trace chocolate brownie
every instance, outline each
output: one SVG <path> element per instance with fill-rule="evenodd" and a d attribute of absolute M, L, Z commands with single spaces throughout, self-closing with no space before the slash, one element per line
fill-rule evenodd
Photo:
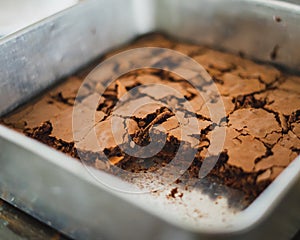
<path fill-rule="evenodd" d="M 82 153 L 81 160 L 96 168 L 109 171 L 111 165 L 117 166 L 121 169 L 132 172 L 140 172 L 153 171 L 167 165 L 174 157 L 181 143 L 184 150 L 194 149 L 196 153 L 191 164 L 179 181 L 184 182 L 186 178 L 199 178 L 199 172 L 212 139 L 212 130 L 221 125 L 227 129 L 224 145 L 215 166 L 205 178 L 223 185 L 242 191 L 245 195 L 248 203 L 252 202 L 280 173 L 291 162 L 296 158 L 300 151 L 300 77 L 285 73 L 270 65 L 260 64 L 242 57 L 198 45 L 174 40 L 159 34 L 151 34 L 139 38 L 129 45 L 106 54 L 101 60 L 105 59 L 119 52 L 138 47 L 157 47 L 173 49 L 189 56 L 202 65 L 211 76 L 213 81 L 202 86 L 202 91 L 206 91 L 210 84 L 216 84 L 225 108 L 225 116 L 220 123 L 213 122 L 205 101 L 187 80 L 171 72 L 150 68 L 135 70 L 121 76 L 106 89 L 97 106 L 94 128 L 98 139 L 101 143 L 99 153 L 99 145 L 90 141 L 90 129 L 86 129 L 78 145 L 74 144 L 72 128 L 72 116 L 74 103 L 78 90 L 87 74 L 95 65 L 87 68 L 72 76 L 39 98 L 9 115 L 2 118 L 4 124 L 46 144 L 75 158 L 79 158 L 78 151 Z M 125 153 L 111 134 L 111 121 L 115 117 L 121 124 L 118 131 L 125 127 L 137 146 L 147 146 L 151 141 L 148 131 L 158 124 L 166 130 L 166 140 L 162 150 L 152 156 L 140 158 Z M 186 122 L 194 113 L 199 125 L 190 131 L 194 133 L 182 138 L 180 131 L 181 126 L 171 108 L 167 107 L 164 103 L 180 102 L 176 96 L 166 93 L 156 85 L 144 87 L 143 86 L 160 83 L 177 91 L 186 98 L 194 109 L 193 114 L 183 108 L 178 110 Z M 137 86 L 140 86 L 134 94 L 134 98 L 123 103 L 123 108 L 130 109 L 140 102 L 148 104 L 136 111 L 130 117 L 117 112 L 116 107 L 121 97 Z M 84 86 L 79 97 L 81 102 L 90 100 L 91 91 L 98 86 Z M 160 141 L 160 131 L 152 141 Z M 109 161 L 102 160 L 105 153 Z M 166 56 L 161 56 L 162 62 Z M 82 128 L 86 127 L 83 121 Z M 129 139 L 123 139 L 124 143 Z"/>

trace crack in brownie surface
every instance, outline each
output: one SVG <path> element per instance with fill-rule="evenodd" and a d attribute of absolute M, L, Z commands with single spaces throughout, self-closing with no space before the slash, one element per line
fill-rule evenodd
<path fill-rule="evenodd" d="M 252 202 L 300 152 L 300 77 L 286 74 L 272 66 L 259 64 L 236 55 L 220 52 L 203 46 L 175 41 L 158 34 L 152 34 L 138 39 L 130 45 L 107 54 L 103 59 L 127 49 L 150 46 L 171 48 L 188 55 L 204 67 L 212 77 L 213 81 L 204 83 L 201 87 L 201 91 L 208 91 L 211 84 L 216 84 L 224 104 L 226 116 L 220 123 L 214 123 L 211 119 L 206 103 L 190 83 L 173 73 L 157 69 L 139 69 L 123 75 L 110 85 L 99 100 L 93 126 L 101 144 L 100 149 L 102 153 L 95 153 L 99 146 L 89 141 L 92 128 L 85 129 L 79 149 L 75 147 L 72 130 L 72 115 L 74 100 L 85 75 L 84 71 L 73 76 L 34 102 L 1 119 L 3 123 L 27 135 L 76 158 L 79 150 L 85 154 L 84 161 L 97 168 L 109 171 L 110 163 L 130 172 L 153 171 L 169 163 L 177 152 L 179 144 L 183 141 L 185 149 L 194 148 L 198 151 L 193 162 L 180 181 L 184 183 L 187 179 L 196 179 L 212 140 L 212 130 L 217 126 L 226 126 L 226 136 L 224 146 L 216 165 L 205 179 L 242 191 L 248 203 Z M 111 121 L 115 117 L 122 123 L 121 128 L 127 128 L 128 136 L 122 135 L 124 142 L 129 141 L 129 135 L 138 146 L 146 146 L 150 143 L 149 132 L 158 123 L 166 130 L 166 144 L 156 156 L 141 159 L 128 155 L 117 145 L 111 132 Z M 182 139 L 180 125 L 171 109 L 163 106 L 179 105 L 178 110 L 187 122 L 193 113 L 197 117 L 198 125 L 193 134 Z M 122 103 L 124 108 L 131 108 L 138 100 L 149 104 L 141 109 L 128 116 L 116 111 L 120 98 L 129 92 L 133 100 Z M 148 84 L 162 84 L 175 89 L 187 99 L 195 111 L 190 113 L 182 104 L 180 99 L 165 92 L 155 85 L 151 86 Z M 82 103 L 90 101 L 90 93 L 98 86 L 84 85 L 79 98 Z M 212 106 L 218 99 L 211 95 L 210 102 Z M 157 142 L 161 137 L 162 131 L 156 131 Z M 109 158 L 109 163 L 102 160 L 103 153 Z M 168 60 L 163 57 L 159 64 L 167 64 Z M 117 64 L 114 69 L 119 68 L 121 64 L 128 64 L 124 62 Z M 89 123 L 82 122 L 83 129 Z M 135 87 L 140 87 L 135 92 Z"/>

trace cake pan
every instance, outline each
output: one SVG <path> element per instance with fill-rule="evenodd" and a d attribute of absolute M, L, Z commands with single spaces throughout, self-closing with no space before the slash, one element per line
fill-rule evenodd
<path fill-rule="evenodd" d="M 237 210 L 228 206 L 225 200 L 220 200 L 216 206 L 214 200 L 196 190 L 184 192 L 184 200 L 168 200 L 165 196 L 174 186 L 170 185 L 158 195 L 152 194 L 131 194 L 115 191 L 96 181 L 89 173 L 94 169 L 89 169 L 73 159 L 42 144 L 0 125 L 0 160 L 1 164 L 0 181 L 0 197 L 51 226 L 76 239 L 197 239 L 201 238 L 228 239 L 247 239 L 272 237 L 276 239 L 290 239 L 300 226 L 300 158 L 295 159 L 277 178 L 251 205 L 243 210 Z M 236 53 L 242 53 L 247 57 L 263 62 L 271 62 L 288 71 L 300 72 L 300 55 L 298 45 L 300 38 L 300 7 L 291 3 L 277 1 L 199 0 L 184 1 L 174 0 L 132 0 L 92 1 L 86 0 L 71 8 L 0 40 L 0 99 L 0 112 L 2 116 L 28 101 L 63 78 L 94 59 L 106 51 L 125 43 L 142 34 L 155 31 L 161 31 L 177 38 L 195 42 Z M 269 57 L 276 47 L 278 52 L 276 59 Z M 112 176 L 106 176 L 113 181 L 120 181 Z"/>

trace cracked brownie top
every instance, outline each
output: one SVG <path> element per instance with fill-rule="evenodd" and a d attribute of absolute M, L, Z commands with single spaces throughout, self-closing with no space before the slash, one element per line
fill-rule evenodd
<path fill-rule="evenodd" d="M 72 129 L 72 118 L 73 106 L 78 90 L 90 68 L 73 75 L 35 101 L 2 119 L 2 123 L 78 159 L 78 149 L 85 155 L 83 161 L 99 169 L 110 171 L 110 166 L 115 165 L 122 169 L 133 172 L 153 171 L 169 163 L 175 155 L 180 143 L 184 143 L 184 149 L 194 148 L 196 152 L 193 162 L 181 178 L 181 183 L 192 178 L 199 178 L 198 174 L 212 139 L 212 130 L 220 125 L 226 128 L 226 136 L 223 148 L 215 166 L 206 178 L 218 183 L 243 192 L 248 203 L 254 200 L 300 152 L 300 77 L 286 74 L 269 65 L 258 64 L 247 59 L 201 46 L 177 41 L 158 34 L 152 34 L 140 38 L 129 45 L 105 55 L 104 59 L 124 50 L 139 47 L 153 46 L 173 49 L 189 56 L 202 65 L 211 76 L 213 81 L 207 83 L 202 86 L 201 91 L 208 91 L 211 84 L 216 84 L 224 104 L 226 117 L 219 124 L 212 121 L 206 103 L 189 82 L 174 73 L 157 69 L 143 69 L 132 71 L 121 76 L 107 88 L 98 103 L 93 126 L 98 139 L 101 143 L 101 152 L 95 152 L 99 145 L 89 140 L 91 129 L 86 129 L 80 140 L 80 144 L 75 147 Z M 120 131 L 125 128 L 137 146 L 145 146 L 150 143 L 149 130 L 159 123 L 167 132 L 165 146 L 153 156 L 139 158 L 126 154 L 116 142 L 111 132 L 111 118 L 118 118 L 121 124 Z M 174 89 L 184 96 L 195 110 L 191 113 L 183 108 L 178 111 L 188 123 L 191 114 L 195 114 L 199 126 L 192 129 L 193 133 L 183 139 L 180 132 L 181 127 L 171 108 L 164 106 L 174 101 L 180 105 L 180 101 L 177 97 L 162 90 L 156 85 L 148 84 L 162 84 Z M 131 100 L 123 102 L 123 108 L 131 109 L 139 102 L 147 103 L 147 105 L 128 116 L 118 112 L 118 101 L 128 92 L 138 86 Z M 81 102 L 90 101 L 91 88 L 98 87 L 86 85 L 80 97 Z M 152 141 L 159 141 L 161 132 L 157 130 Z M 103 153 L 107 156 L 109 162 L 103 160 Z M 214 96 L 209 100 L 214 104 Z M 124 143 L 129 140 L 123 136 Z M 82 129 L 87 124 L 83 122 Z"/>

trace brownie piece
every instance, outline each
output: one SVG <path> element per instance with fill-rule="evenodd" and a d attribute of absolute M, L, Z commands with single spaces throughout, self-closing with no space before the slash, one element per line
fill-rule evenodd
<path fill-rule="evenodd" d="M 151 34 L 138 39 L 129 45 L 106 54 L 103 60 L 119 52 L 132 48 L 153 46 L 173 49 L 189 56 L 202 65 L 211 76 L 219 91 L 224 104 L 226 116 L 221 123 L 213 122 L 205 102 L 189 82 L 174 73 L 152 68 L 135 70 L 121 76 L 108 87 L 99 101 L 95 117 L 95 131 L 100 142 L 100 154 L 97 150 L 99 145 L 90 141 L 90 129 L 86 129 L 79 144 L 75 146 L 72 129 L 72 117 L 74 101 L 80 86 L 93 65 L 74 75 L 30 104 L 1 119 L 2 123 L 46 144 L 75 158 L 79 158 L 78 151 L 82 153 L 81 160 L 94 167 L 110 172 L 110 166 L 114 165 L 124 170 L 132 172 L 141 172 L 154 171 L 168 164 L 174 157 L 181 143 L 186 151 L 193 148 L 196 154 L 192 163 L 184 175 L 178 181 L 183 182 L 187 179 L 199 178 L 199 172 L 211 142 L 213 129 L 219 125 L 226 126 L 226 136 L 224 146 L 215 166 L 205 178 L 243 192 L 247 203 L 251 203 L 280 173 L 300 153 L 300 77 L 287 74 L 270 65 L 258 64 L 242 57 L 214 50 L 206 47 L 174 40 L 159 34 Z M 151 142 L 149 130 L 159 123 L 166 131 L 165 145 L 160 152 L 145 158 L 139 158 L 125 153 L 120 145 L 116 143 L 111 132 L 111 121 L 115 117 L 120 123 L 120 132 L 125 127 L 137 146 L 146 146 Z M 192 114 L 183 108 L 178 110 L 187 122 L 193 114 L 197 118 L 199 128 L 192 129 L 193 134 L 182 138 L 178 121 L 170 108 L 161 105 L 180 99 L 163 91 L 156 85 L 143 88 L 144 84 L 160 83 L 176 90 L 186 98 L 194 109 Z M 148 103 L 145 107 L 128 116 L 115 112 L 117 104 L 123 95 L 140 85 L 132 100 L 124 102 L 123 107 L 130 109 L 140 102 Z M 84 86 L 80 100 L 89 101 L 92 90 L 98 86 Z M 161 132 L 157 131 L 152 141 L 161 141 Z M 201 88 L 206 91 L 211 82 Z M 109 161 L 102 160 L 105 153 Z M 123 139 L 125 144 L 129 139 Z M 86 127 L 83 121 L 82 128 Z"/>

